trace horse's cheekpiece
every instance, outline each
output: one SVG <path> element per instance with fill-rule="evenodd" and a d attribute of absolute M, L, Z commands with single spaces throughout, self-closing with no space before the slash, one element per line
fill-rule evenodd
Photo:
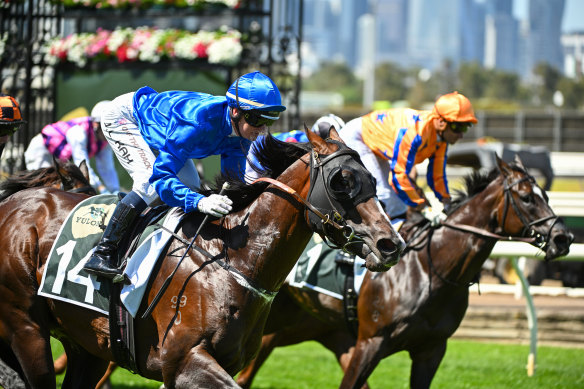
<path fill-rule="evenodd" d="M 308 217 L 313 230 L 320 234 L 328 245 L 352 253 L 350 246 L 364 243 L 362 239 L 354 233 L 352 227 L 347 224 L 345 219 L 350 215 L 348 209 L 353 209 L 359 204 L 376 196 L 376 189 L 374 179 L 361 162 L 358 153 L 340 142 L 332 140 L 327 140 L 338 145 L 339 149 L 331 154 L 322 156 L 313 150 L 311 159 L 310 182 L 310 190 L 306 200 L 325 216 L 320 215 L 314 212 L 310 213 Z"/>

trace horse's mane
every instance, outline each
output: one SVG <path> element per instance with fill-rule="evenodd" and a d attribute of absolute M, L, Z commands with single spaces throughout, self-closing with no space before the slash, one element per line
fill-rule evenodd
<path fill-rule="evenodd" d="M 310 145 L 307 143 L 294 143 L 284 142 L 277 139 L 270 135 L 268 135 L 257 140 L 252 144 L 257 162 L 253 162 L 248 160 L 261 176 L 276 178 L 281 175 L 284 171 L 302 156 L 310 150 Z M 216 177 L 215 182 L 215 187 L 207 191 L 201 191 L 202 194 L 207 195 L 214 193 L 218 193 L 224 182 L 228 182 L 230 186 L 225 193 L 233 202 L 233 207 L 234 211 L 245 207 L 255 200 L 264 190 L 268 183 L 260 183 L 252 185 L 244 183 L 241 178 L 234 174 L 224 174 Z"/>
<path fill-rule="evenodd" d="M 25 189 L 39 187 L 44 187 L 53 185 L 59 178 L 56 166 L 27 171 L 22 171 L 8 177 L 0 182 L 0 201 L 2 201 L 11 195 Z M 86 182 L 87 180 L 78 166 L 71 162 L 60 164 L 60 168 L 65 171 L 65 176 L 75 181 Z"/>
<path fill-rule="evenodd" d="M 500 174 L 497 168 L 494 168 L 488 171 L 484 171 L 476 170 L 467 175 L 463 179 L 464 184 L 463 188 L 455 190 L 449 209 L 447 213 L 450 214 L 459 208 L 475 195 L 481 192 Z"/>
<path fill-rule="evenodd" d="M 472 197 L 481 192 L 493 181 L 501 174 L 496 166 L 488 171 L 484 171 L 476 170 L 463 177 L 463 188 L 454 190 L 450 207 L 446 213 L 449 215 L 467 203 Z M 408 212 L 408 217 L 401 229 L 400 233 L 405 240 L 415 232 L 418 226 L 422 226 L 428 223 L 418 212 Z M 513 170 L 528 174 L 525 170 L 513 163 L 509 165 Z"/>

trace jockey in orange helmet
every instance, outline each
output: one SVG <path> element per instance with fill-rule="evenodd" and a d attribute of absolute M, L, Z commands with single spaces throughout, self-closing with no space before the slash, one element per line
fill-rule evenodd
<path fill-rule="evenodd" d="M 390 109 L 375 111 L 351 121 L 341 130 L 340 135 L 349 146 L 359 152 L 363 162 L 377 180 L 377 195 L 391 218 L 404 217 L 408 205 L 418 210 L 435 225 L 446 216 L 442 213 L 433 210 L 414 180 L 409 176 L 415 166 L 428 158 L 427 182 L 439 200 L 446 206 L 451 202 L 445 171 L 448 145 L 456 143 L 466 132 L 471 125 L 477 123 L 471 103 L 466 97 L 456 91 L 439 97 L 431 111 L 419 111 L 407 108 Z"/>
<path fill-rule="evenodd" d="M 22 116 L 18 102 L 12 97 L 4 94 L 0 94 L 0 155 L 1 155 L 5 145 L 11 135 L 19 129 L 25 122 L 22 118 Z"/>

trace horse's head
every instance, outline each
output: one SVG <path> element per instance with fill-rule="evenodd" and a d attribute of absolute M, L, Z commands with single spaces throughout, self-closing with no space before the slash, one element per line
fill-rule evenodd
<path fill-rule="evenodd" d="M 365 259 L 367 268 L 372 271 L 385 271 L 397 263 L 405 245 L 400 235 L 395 231 L 377 199 L 374 178 L 364 166 L 357 152 L 346 146 L 333 127 L 326 141 L 305 128 L 312 149 L 310 159 L 310 190 L 307 200 L 317 211 L 309 209 L 309 222 L 312 228 L 334 247 L 338 247 Z"/>
<path fill-rule="evenodd" d="M 57 159 L 53 157 L 53 163 L 56 175 L 57 175 L 58 179 L 54 184 L 54 186 L 66 191 L 77 193 L 84 193 L 90 195 L 96 195 L 97 193 L 90 183 L 89 172 L 87 163 L 84 159 L 80 164 L 79 167 L 70 162 L 62 163 Z"/>
<path fill-rule="evenodd" d="M 533 244 L 545 251 L 545 259 L 550 260 L 567 254 L 574 237 L 568 230 L 563 222 L 553 211 L 548 203 L 548 198 L 544 190 L 539 187 L 533 177 L 527 173 L 520 159 L 516 157 L 514 163 L 507 164 L 497 156 L 497 163 L 498 169 L 501 174 L 503 192 L 496 210 L 496 218 L 502 234 L 515 237 L 519 236 L 533 238 Z"/>

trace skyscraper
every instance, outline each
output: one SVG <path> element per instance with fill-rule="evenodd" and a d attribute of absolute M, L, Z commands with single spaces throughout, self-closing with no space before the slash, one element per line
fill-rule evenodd
<path fill-rule="evenodd" d="M 525 48 L 526 50 L 525 61 L 523 71 L 526 73 L 531 73 L 536 65 L 541 62 L 545 62 L 554 67 L 561 72 L 563 68 L 563 58 L 561 42 L 561 28 L 562 20 L 565 4 L 565 0 L 529 0 L 528 23 Z"/>
<path fill-rule="evenodd" d="M 516 73 L 519 69 L 518 65 L 519 55 L 519 23 L 512 14 L 512 2 L 501 0 L 489 0 L 485 4 L 484 61 L 484 66 L 491 69 L 495 68 Z"/>

